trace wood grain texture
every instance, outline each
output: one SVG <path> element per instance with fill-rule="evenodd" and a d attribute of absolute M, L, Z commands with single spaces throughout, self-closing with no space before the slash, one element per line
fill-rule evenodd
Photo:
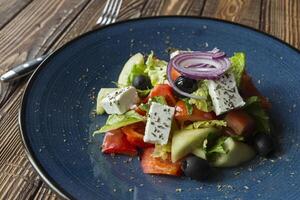
<path fill-rule="evenodd" d="M 217 18 L 235 22 L 250 26 L 259 29 L 261 0 L 207 0 L 205 4 L 205 6 L 203 10 L 202 16 Z"/>
<path fill-rule="evenodd" d="M 141 16 L 147 16 L 166 15 L 185 15 L 192 16 L 192 15 L 196 16 L 200 16 L 204 3 L 204 0 L 150 0 L 152 1 L 147 1 L 144 7 L 141 12 Z"/>
<path fill-rule="evenodd" d="M 84 33 L 85 33 L 93 29 L 96 25 L 96 23 L 105 5 L 106 1 L 99 2 L 99 0 L 91 0 L 85 7 L 76 18 L 61 35 L 57 40 L 51 47 L 49 50 L 51 52 L 57 49 L 64 44 L 73 39 Z"/>
<path fill-rule="evenodd" d="M 31 3 L 0 31 L 0 62 L 1 64 L 0 73 L 14 65 L 22 63 L 26 60 L 34 57 L 38 54 L 44 53 L 48 47 L 59 35 L 64 29 L 77 15 L 88 2 L 88 0 L 72 0 L 50 1 L 36 0 Z"/>
<path fill-rule="evenodd" d="M 11 1 L 4 0 L 0 0 L 0 29 L 2 28 L 23 9 L 33 0 L 9 0 Z"/>
<path fill-rule="evenodd" d="M 141 11 L 145 4 L 146 4 L 146 0 L 123 0 L 123 6 L 122 6 L 118 17 L 118 21 L 123 20 L 135 18 L 137 18 L 141 16 Z"/>
<path fill-rule="evenodd" d="M 263 10 L 261 19 L 261 24 L 260 29 L 277 37 L 289 43 L 299 49 L 300 49 L 300 0 L 275 0 L 277 1 L 271 0 L 263 0 L 262 8 Z"/>

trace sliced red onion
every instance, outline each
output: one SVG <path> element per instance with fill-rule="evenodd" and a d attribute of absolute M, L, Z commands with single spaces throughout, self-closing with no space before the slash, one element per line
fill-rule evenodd
<path fill-rule="evenodd" d="M 211 51 L 203 52 L 198 51 L 188 52 L 184 52 L 177 55 L 172 58 L 168 64 L 167 70 L 167 74 L 168 80 L 173 89 L 180 94 L 187 97 L 197 99 L 205 99 L 205 98 L 184 92 L 177 88 L 173 81 L 171 77 L 171 71 L 173 66 L 181 75 L 197 80 L 210 79 L 218 79 L 222 75 L 229 69 L 230 65 L 230 61 L 226 57 L 225 53 L 216 48 Z"/>
<path fill-rule="evenodd" d="M 225 53 L 223 52 L 217 52 L 216 54 L 208 52 L 184 52 L 186 53 L 179 54 L 172 58 L 169 63 L 173 67 L 180 73 L 183 75 L 193 79 L 199 80 L 204 79 L 216 79 L 218 78 L 227 71 L 230 66 L 230 62 L 228 58 L 225 57 Z"/>

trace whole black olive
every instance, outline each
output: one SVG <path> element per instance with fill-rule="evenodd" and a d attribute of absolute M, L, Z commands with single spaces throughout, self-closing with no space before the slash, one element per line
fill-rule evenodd
<path fill-rule="evenodd" d="M 196 180 L 205 180 L 209 175 L 211 171 L 211 168 L 208 162 L 208 161 L 205 160 L 201 158 L 191 155 L 190 155 L 182 161 L 182 163 L 181 167 L 185 175 L 186 176 Z"/>
<path fill-rule="evenodd" d="M 132 85 L 137 89 L 144 90 L 151 89 L 152 87 L 151 81 L 149 77 L 144 75 L 139 75 L 134 77 Z"/>
<path fill-rule="evenodd" d="M 187 77 L 181 76 L 180 76 L 174 81 L 176 82 L 174 82 L 177 87 L 182 91 L 187 93 L 191 93 L 197 90 L 198 88 L 197 80 L 191 79 Z M 177 96 L 181 97 L 183 96 L 179 95 Z"/>
<path fill-rule="evenodd" d="M 274 147 L 274 142 L 271 136 L 262 133 L 258 133 L 254 138 L 253 143 L 255 148 L 259 155 L 263 156 L 267 156 L 269 153 L 273 151 Z"/>

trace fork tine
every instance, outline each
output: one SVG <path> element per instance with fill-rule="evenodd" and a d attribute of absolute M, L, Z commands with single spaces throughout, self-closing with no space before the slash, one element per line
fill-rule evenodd
<path fill-rule="evenodd" d="M 120 10 L 122 2 L 122 0 L 108 0 L 106 4 L 104 9 L 103 10 L 101 15 L 97 21 L 97 24 L 104 25 L 106 25 L 115 22 Z"/>
<path fill-rule="evenodd" d="M 107 0 L 106 4 L 98 20 L 97 20 L 96 24 L 103 24 L 103 21 L 107 19 L 105 19 L 106 17 L 106 12 L 107 14 L 110 7 L 111 7 L 112 1 L 113 0 Z"/>
<path fill-rule="evenodd" d="M 116 8 L 115 8 L 118 1 L 119 0 L 112 0 L 111 7 L 111 8 L 106 14 L 106 21 L 103 22 L 104 25 L 109 24 L 110 24 L 111 18 L 112 13 L 113 13 Z"/>
<path fill-rule="evenodd" d="M 123 0 L 121 0 L 117 1 L 118 5 L 117 3 L 116 9 L 114 15 L 112 15 L 112 18 L 111 23 L 114 23 L 116 20 L 118 16 L 122 3 Z"/>
<path fill-rule="evenodd" d="M 110 23 L 110 18 L 111 18 L 110 16 L 111 14 L 114 10 L 115 5 L 117 1 L 118 0 L 112 0 L 106 13 L 103 13 L 103 14 L 105 17 L 101 24 L 105 25 L 109 23 Z"/>

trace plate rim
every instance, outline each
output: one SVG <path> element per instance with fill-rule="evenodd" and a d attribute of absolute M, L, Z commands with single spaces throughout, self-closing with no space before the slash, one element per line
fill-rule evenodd
<path fill-rule="evenodd" d="M 168 18 L 172 19 L 177 18 L 185 19 L 208 20 L 229 24 L 241 27 L 255 32 L 271 38 L 292 49 L 300 54 L 300 50 L 288 43 L 283 40 L 261 30 L 242 24 L 235 22 L 210 17 L 194 16 L 169 15 L 167 16 L 153 16 L 122 20 L 115 23 L 99 27 L 96 28 L 82 34 L 72 39 L 56 50 L 48 55 L 44 61 L 40 63 L 38 67 L 32 74 L 26 84 L 23 94 L 21 98 L 21 106 L 19 110 L 18 119 L 20 130 L 19 134 L 20 134 L 23 145 L 25 149 L 25 153 L 30 162 L 34 169 L 46 184 L 50 188 L 57 194 L 61 197 L 65 199 L 76 199 L 53 179 L 43 167 L 42 165 L 35 155 L 33 150 L 30 145 L 25 128 L 24 122 L 25 107 L 28 97 L 28 93 L 35 79 L 40 72 L 49 61 L 64 49 L 68 46 L 86 36 L 105 29 L 122 24 L 127 23 L 139 21 L 145 21 L 153 19 L 164 19 Z"/>

